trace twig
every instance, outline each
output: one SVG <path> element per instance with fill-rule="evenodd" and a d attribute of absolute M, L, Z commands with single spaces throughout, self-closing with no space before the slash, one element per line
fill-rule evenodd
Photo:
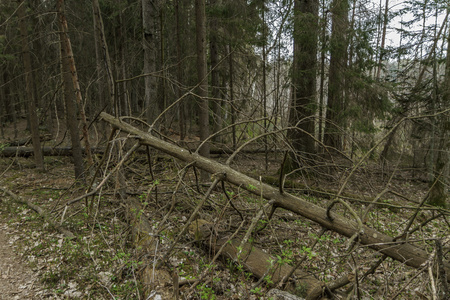
<path fill-rule="evenodd" d="M 184 236 L 189 226 L 196 217 L 201 208 L 206 201 L 213 190 L 222 179 L 220 176 L 215 176 L 216 178 L 206 193 L 201 201 L 200 201 L 188 220 L 181 231 L 174 240 L 169 248 L 162 258 L 156 263 L 156 268 L 159 268 L 164 261 L 169 257 L 180 239 Z M 221 175 L 225 177 L 225 174 Z"/>
<path fill-rule="evenodd" d="M 413 280 L 417 277 L 423 272 L 427 269 L 427 265 L 426 265 L 423 267 L 412 277 L 410 279 L 390 300 L 394 300 L 410 285 Z"/>
<path fill-rule="evenodd" d="M 246 232 L 246 233 L 239 246 L 238 249 L 239 250 L 236 256 L 239 257 L 242 251 L 244 245 L 248 240 L 250 236 L 250 235 L 257 224 L 257 222 L 258 222 L 265 211 L 266 208 L 271 205 L 271 201 L 268 202 L 270 203 L 265 204 L 258 212 L 256 216 L 253 218 L 251 223 Z"/>
<path fill-rule="evenodd" d="M 222 252 L 225 246 L 228 245 L 229 241 L 230 241 L 235 237 L 242 227 L 244 225 L 245 221 L 242 221 L 239 226 L 234 232 L 220 248 L 216 253 L 213 259 L 212 260 L 209 264 L 212 265 L 218 258 Z M 209 272 L 214 270 L 214 268 L 211 268 L 213 269 L 203 271 L 203 272 L 200 276 L 193 284 L 189 289 L 189 294 L 192 293 L 193 289 L 198 285 Z"/>
<path fill-rule="evenodd" d="M 278 287 L 280 288 L 284 287 L 289 279 L 294 273 L 303 263 L 306 259 L 308 254 L 306 252 L 286 276 L 279 282 Z M 318 236 L 314 242 L 311 246 L 311 251 L 314 249 L 321 237 L 327 230 L 326 228 L 322 228 Z"/>
<path fill-rule="evenodd" d="M 433 267 L 432 264 L 428 264 L 428 273 L 430 280 L 431 287 L 432 293 L 432 298 L 433 300 L 437 300 L 437 295 L 435 283 L 434 278 L 432 267 Z"/>
<path fill-rule="evenodd" d="M 225 188 L 225 184 L 223 180 L 222 181 L 221 183 L 222 189 L 227 199 L 231 206 L 240 216 L 242 221 L 244 221 L 244 219 L 242 213 L 236 208 L 228 194 Z"/>
<path fill-rule="evenodd" d="M 440 239 L 436 239 L 435 243 L 436 245 L 436 252 L 437 262 L 439 270 L 438 274 L 442 287 L 441 296 L 442 294 L 442 299 L 447 299 L 450 297 L 450 293 L 449 288 L 447 281 L 447 276 L 446 271 L 444 266 L 442 241 Z"/>
<path fill-rule="evenodd" d="M 65 205 L 70 205 L 84 199 L 84 198 L 88 197 L 97 193 L 107 181 L 116 171 L 120 169 L 120 168 L 123 164 L 136 149 L 139 148 L 140 144 L 141 143 L 137 142 L 133 146 L 123 157 L 117 164 L 110 173 L 107 174 L 104 178 L 95 188 L 95 189 L 90 192 L 85 194 L 70 201 Z"/>
<path fill-rule="evenodd" d="M 363 281 L 368 275 L 373 274 L 376 270 L 381 264 L 388 256 L 385 254 L 383 254 L 381 258 L 374 264 L 373 263 L 372 267 L 361 276 L 361 281 Z"/>
<path fill-rule="evenodd" d="M 149 169 L 150 174 L 153 182 L 154 182 L 154 175 L 153 171 L 151 158 L 150 154 L 150 150 L 148 145 L 146 145 L 146 152 L 148 161 Z M 159 186 L 155 185 L 155 199 L 156 205 L 158 202 L 158 187 Z M 149 197 L 150 193 L 149 191 L 147 197 Z"/>

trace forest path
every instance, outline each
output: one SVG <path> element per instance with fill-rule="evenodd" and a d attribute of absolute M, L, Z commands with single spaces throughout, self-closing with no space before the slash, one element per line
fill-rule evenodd
<path fill-rule="evenodd" d="M 6 224 L 2 218 L 0 218 L 0 300 L 29 299 L 43 299 L 43 290 L 38 277 L 24 261 L 18 256 L 16 246 L 11 242 L 13 238 L 17 236 L 12 228 Z M 2 214 L 1 209 L 0 214 Z"/>

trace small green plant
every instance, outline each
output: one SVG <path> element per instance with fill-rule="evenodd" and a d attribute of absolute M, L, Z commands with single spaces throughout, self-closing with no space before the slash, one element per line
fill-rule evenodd
<path fill-rule="evenodd" d="M 4 143 L 0 144 L 0 153 L 2 151 L 7 147 L 9 147 L 9 144 L 7 143 Z"/>
<path fill-rule="evenodd" d="M 271 276 L 269 275 L 267 275 L 264 279 L 265 282 L 269 285 L 273 285 L 274 283 Z"/>
<path fill-rule="evenodd" d="M 208 300 L 212 300 L 216 299 L 216 296 L 214 291 L 210 286 L 209 288 L 206 284 L 202 284 L 197 286 L 197 290 L 199 291 L 200 297 L 202 299 Z"/>
<path fill-rule="evenodd" d="M 262 296 L 263 295 L 262 291 L 262 287 L 257 287 L 253 289 L 251 289 L 251 293 Z"/>
<path fill-rule="evenodd" d="M 276 255 L 277 259 L 277 263 L 280 265 L 284 265 L 292 263 L 292 260 L 293 254 L 292 250 L 288 249 L 284 249 L 283 251 L 282 249 L 282 254 L 280 255 Z"/>
<path fill-rule="evenodd" d="M 300 249 L 300 253 L 305 254 L 307 255 L 308 259 L 311 259 L 317 256 L 313 251 L 312 253 L 312 249 L 309 247 L 303 246 L 301 250 Z"/>

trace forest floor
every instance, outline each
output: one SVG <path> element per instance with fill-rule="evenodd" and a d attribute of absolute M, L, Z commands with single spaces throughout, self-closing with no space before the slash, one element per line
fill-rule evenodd
<path fill-rule="evenodd" d="M 50 220 L 75 234 L 75 240 L 68 237 L 26 205 L 17 203 L 3 193 L 0 200 L 0 299 L 143 299 L 142 288 L 138 281 L 140 266 L 153 257 L 149 253 L 144 257 L 133 248 L 123 203 L 117 197 L 120 179 L 114 175 L 103 190 L 88 202 L 84 199 L 67 206 L 68 202 L 85 193 L 85 186 L 74 185 L 73 170 L 70 157 L 45 157 L 46 172 L 34 170 L 32 158 L 10 158 L 0 158 L 0 186 L 45 209 L 50 214 Z M 329 200 L 308 194 L 306 190 L 320 188 L 335 192 L 345 182 L 345 192 L 371 200 L 387 187 L 396 193 L 381 197 L 381 204 L 374 207 L 367 214 L 367 225 L 393 237 L 401 234 L 418 203 L 426 196 L 428 185 L 411 173 L 411 169 L 403 167 L 384 169 L 369 160 L 346 181 L 351 164 L 341 162 L 331 175 L 325 172 L 310 176 L 290 176 L 289 180 L 302 184 L 303 188 L 290 188 L 286 182 L 286 191 L 308 200 L 314 204 L 325 208 Z M 309 220 L 284 210 L 278 210 L 264 231 L 252 235 L 253 244 L 287 264 L 292 265 L 303 256 L 308 256 L 301 268 L 325 283 L 348 273 L 365 272 L 380 258 L 380 254 L 360 244 L 348 253 L 348 239 L 330 231 L 320 236 L 322 228 Z M 163 228 L 159 232 L 159 251 L 163 254 L 192 212 L 207 186 L 196 186 L 194 171 L 188 171 L 184 177 L 180 175 L 184 164 L 161 153 L 151 152 L 153 178 L 149 173 L 146 155 L 137 153 L 125 165 L 125 178 L 128 197 L 139 199 L 143 206 L 143 213 L 156 228 L 166 219 Z M 222 259 L 210 266 L 211 253 L 188 235 L 183 237 L 167 264 L 168 268 L 177 270 L 180 277 L 180 299 L 264 299 L 271 286 L 269 279 L 256 287 L 256 280 L 248 270 Z M 390 298 L 398 293 L 397 299 L 431 299 L 434 288 L 439 288 L 438 279 L 431 280 L 427 272 L 422 272 L 387 258 L 375 272 L 358 285 L 355 297 L 362 299 L 381 299 Z M 230 233 L 239 227 L 240 218 L 234 209 L 230 208 L 222 190 L 217 189 L 199 213 L 201 218 L 218 224 Z M 263 155 L 239 155 L 232 167 L 255 177 L 276 174 L 282 160 L 279 154 L 271 153 L 267 172 Z M 244 230 L 238 235 L 242 238 L 249 223 L 263 205 L 262 200 L 239 188 L 226 184 L 227 192 L 245 220 Z M 449 236 L 449 225 L 443 218 L 431 221 L 411 237 L 418 240 L 417 244 L 432 253 L 433 245 L 429 239 Z M 172 286 L 156 286 L 148 299 L 169 299 L 173 293 Z M 438 211 L 430 207 L 419 213 L 414 226 L 432 217 Z M 353 198 L 351 205 L 359 215 L 365 215 L 368 203 Z M 191 290 L 190 283 L 210 268 L 214 269 L 206 281 Z M 100 179 L 109 173 L 117 158 L 111 157 L 108 168 L 101 171 Z M 351 289 L 346 288 L 336 297 L 341 300 L 344 293 L 351 294 Z M 339 213 L 350 218 L 350 212 L 337 207 Z M 168 215 L 170 203 L 175 203 L 175 209 Z M 175 199 L 173 192 L 178 187 L 182 186 Z M 319 241 L 315 248 L 310 247 L 315 240 Z M 213 157 L 220 162 L 226 157 Z M 93 209 L 89 210 L 90 201 L 94 202 Z"/>
<path fill-rule="evenodd" d="M 0 300 L 7 300 L 39 299 L 46 293 L 44 288 L 37 273 L 32 271 L 32 270 L 17 252 L 17 245 L 14 245 L 18 236 L 12 226 L 4 223 L 5 219 L 2 215 L 2 219 L 0 222 Z M 1 210 L 0 209 L 0 214 L 3 214 Z"/>

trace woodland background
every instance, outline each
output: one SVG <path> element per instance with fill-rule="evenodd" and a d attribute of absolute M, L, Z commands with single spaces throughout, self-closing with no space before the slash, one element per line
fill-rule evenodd
<path fill-rule="evenodd" d="M 398 218 L 411 220 L 405 228 L 387 234 L 396 240 L 401 232 L 407 233 L 424 209 L 427 214 L 423 226 L 439 221 L 438 233 L 432 231 L 433 240 L 449 234 L 448 212 L 450 100 L 449 10 L 447 1 L 433 0 L 416 1 L 316 0 L 243 1 L 239 0 L 164 0 L 20 1 L 2 0 L 0 4 L 0 154 L 5 165 L 3 192 L 16 200 L 20 197 L 9 190 L 21 191 L 8 178 L 11 171 L 23 166 L 22 158 L 31 155 L 37 176 L 45 176 L 55 165 L 54 157 L 69 156 L 56 161 L 70 184 L 55 205 L 63 207 L 83 207 L 87 226 L 94 229 L 101 206 L 93 199 L 108 190 L 110 201 L 122 200 L 129 207 L 129 198 L 139 198 L 145 212 L 160 220 L 146 229 L 162 233 L 165 222 L 183 220 L 187 226 L 173 230 L 169 249 L 161 254 L 163 263 L 177 254 L 176 246 L 194 219 L 209 216 L 211 221 L 238 212 L 249 233 L 261 217 L 259 208 L 228 207 L 232 212 L 220 213 L 213 200 L 207 200 L 226 179 L 224 174 L 197 166 L 200 170 L 171 159 L 169 148 L 150 149 L 145 137 L 132 133 L 110 119 L 106 113 L 151 135 L 205 157 L 222 162 L 264 182 L 278 186 L 280 196 L 288 189 L 292 193 L 314 198 L 314 204 L 331 207 L 338 203 L 361 224 L 354 211 L 370 217 L 378 202 L 383 201 Z M 179 188 L 187 180 L 185 193 L 200 201 L 176 213 L 174 195 L 171 206 L 161 205 L 161 197 Z M 227 293 L 210 282 L 201 282 L 205 275 L 201 271 L 197 281 L 185 295 L 213 298 Z M 442 274 L 419 292 L 430 297 L 445 297 L 449 292 Z M 224 202 L 242 201 L 241 192 L 222 186 Z M 359 298 L 371 288 L 362 286 L 367 274 L 346 292 Z M 404 205 L 405 194 L 416 194 L 415 209 L 397 210 Z M 409 184 L 410 190 L 397 189 L 392 199 L 384 199 L 396 181 Z M 120 216 L 135 226 L 140 217 L 132 216 L 135 207 Z M 260 284 L 234 293 L 258 296 Z M 147 285 L 155 287 L 144 279 L 142 285 L 136 282 L 137 295 L 148 292 Z M 382 293 L 396 297 L 407 290 L 387 287 Z M 51 223 L 62 216 L 52 208 L 44 219 Z M 296 245 L 297 255 L 307 255 L 309 247 Z M 204 207 L 205 200 L 213 207 L 213 213 Z M 140 167 L 124 163 L 129 158 Z M 156 253 L 153 240 L 147 247 Z M 132 146 L 136 135 L 142 143 Z M 343 204 L 343 194 L 352 204 Z M 350 234 L 348 243 L 354 243 L 355 237 Z M 395 34 L 399 41 L 388 41 Z M 245 181 L 249 193 L 253 186 Z M 41 198 L 38 203 L 49 209 Z M 263 288 L 274 286 L 266 282 Z M 150 212 L 153 205 L 158 212 Z"/>

